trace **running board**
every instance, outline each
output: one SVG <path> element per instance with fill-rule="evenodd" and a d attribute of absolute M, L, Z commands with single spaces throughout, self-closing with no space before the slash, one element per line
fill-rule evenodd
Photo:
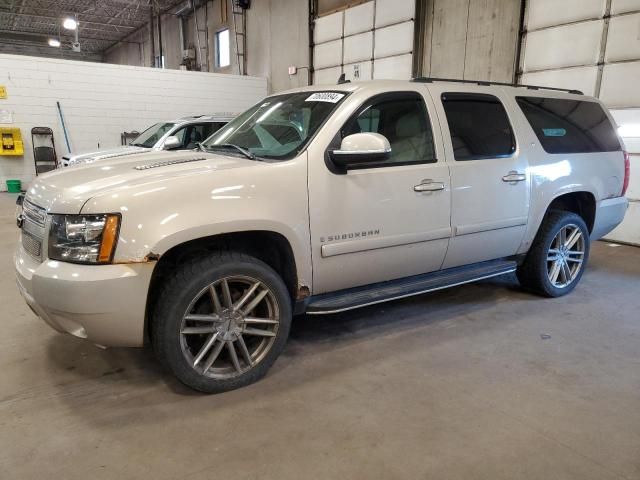
<path fill-rule="evenodd" d="M 332 314 L 392 300 L 404 298 L 510 273 L 515 271 L 517 266 L 516 261 L 506 260 L 495 260 L 466 266 L 458 267 L 420 275 L 363 286 L 315 296 L 308 298 L 298 313 L 317 314 Z"/>

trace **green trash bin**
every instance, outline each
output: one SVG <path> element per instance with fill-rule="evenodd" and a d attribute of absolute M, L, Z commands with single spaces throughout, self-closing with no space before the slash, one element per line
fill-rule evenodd
<path fill-rule="evenodd" d="M 7 191 L 10 193 L 20 193 L 21 191 L 21 180 L 11 179 L 10 180 L 6 180 Z"/>

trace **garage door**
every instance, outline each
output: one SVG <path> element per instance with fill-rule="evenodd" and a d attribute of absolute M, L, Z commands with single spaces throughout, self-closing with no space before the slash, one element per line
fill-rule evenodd
<path fill-rule="evenodd" d="M 347 79 L 354 80 L 389 79 L 411 79 L 412 73 L 414 33 L 415 0 L 374 0 L 319 18 L 314 21 L 314 84 L 335 84 L 341 74 L 345 73 Z"/>
<path fill-rule="evenodd" d="M 631 181 L 627 195 L 631 201 L 630 209 L 622 225 L 607 237 L 613 240 L 640 245 L 640 90 L 637 86 L 637 80 L 640 76 L 640 0 L 528 0 L 525 15 L 525 32 L 523 36 L 520 83 L 562 87 L 582 90 L 585 94 L 597 96 L 609 107 L 620 128 L 620 132 L 631 155 Z"/>

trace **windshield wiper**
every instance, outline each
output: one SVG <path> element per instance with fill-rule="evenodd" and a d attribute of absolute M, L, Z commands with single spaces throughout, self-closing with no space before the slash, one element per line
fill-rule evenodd
<path fill-rule="evenodd" d="M 242 154 L 247 158 L 251 160 L 256 160 L 256 156 L 248 150 L 234 144 L 228 143 L 220 144 L 207 147 L 207 150 L 214 150 L 220 148 L 224 148 L 228 149 L 231 148 L 236 150 Z"/>
<path fill-rule="evenodd" d="M 148 148 L 146 145 L 139 143 L 132 143 L 128 145 L 132 146 Z"/>

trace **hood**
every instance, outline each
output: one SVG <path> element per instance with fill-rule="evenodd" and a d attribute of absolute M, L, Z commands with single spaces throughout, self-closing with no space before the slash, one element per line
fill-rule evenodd
<path fill-rule="evenodd" d="M 26 198 L 33 203 L 44 208 L 50 213 L 79 213 L 85 203 L 93 197 L 106 194 L 116 194 L 123 189 L 130 192 L 134 189 L 147 190 L 170 182 L 177 177 L 203 175 L 234 168 L 251 168 L 262 162 L 236 157 L 193 151 L 171 152 L 161 151 L 112 159 L 99 162 L 79 165 L 73 168 L 60 169 L 38 176 L 28 188 Z"/>
<path fill-rule="evenodd" d="M 71 165 L 82 163 L 86 163 L 94 161 L 112 158 L 139 153 L 146 153 L 151 151 L 151 149 L 134 146 L 124 146 L 115 148 L 80 154 L 70 154 L 63 156 L 63 159 L 68 160 Z"/>

